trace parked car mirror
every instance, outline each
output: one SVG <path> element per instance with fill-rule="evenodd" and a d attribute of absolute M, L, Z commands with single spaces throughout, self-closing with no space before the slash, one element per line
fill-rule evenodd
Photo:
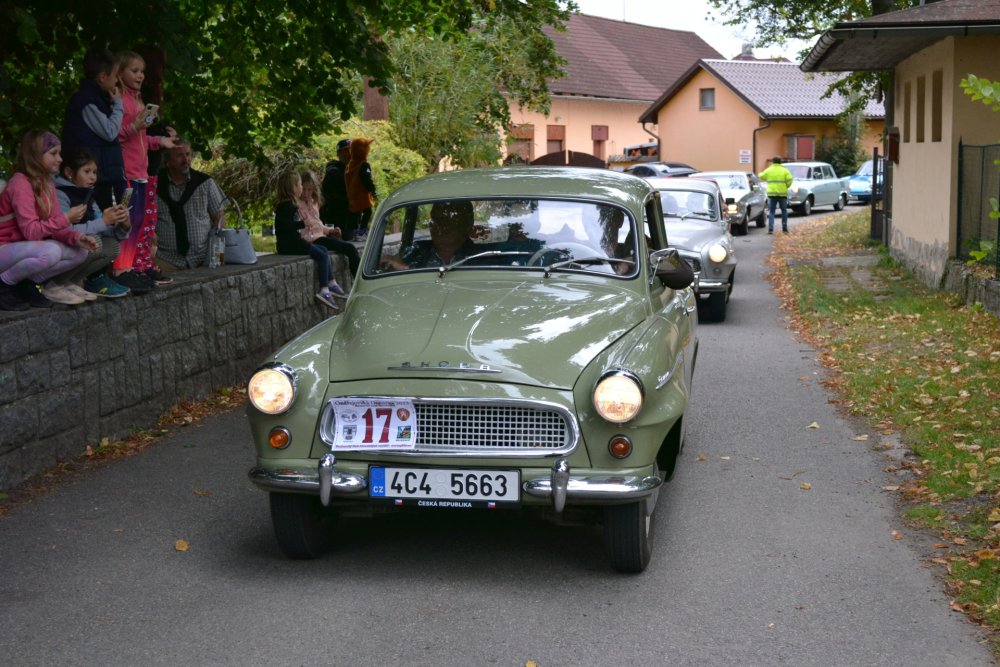
<path fill-rule="evenodd" d="M 694 273 L 689 264 L 681 258 L 676 248 L 667 248 L 650 252 L 650 263 L 654 266 L 655 276 L 659 277 L 665 286 L 675 290 L 686 288 L 694 282 Z"/>

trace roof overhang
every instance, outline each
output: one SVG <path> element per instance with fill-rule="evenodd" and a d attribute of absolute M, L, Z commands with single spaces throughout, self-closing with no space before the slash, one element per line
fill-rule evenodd
<path fill-rule="evenodd" d="M 891 70 L 900 62 L 920 51 L 948 37 L 963 37 L 1000 35 L 1000 20 L 991 22 L 975 24 L 898 25 L 884 24 L 843 23 L 824 33 L 800 66 L 804 72 L 827 71 L 880 71 Z"/>

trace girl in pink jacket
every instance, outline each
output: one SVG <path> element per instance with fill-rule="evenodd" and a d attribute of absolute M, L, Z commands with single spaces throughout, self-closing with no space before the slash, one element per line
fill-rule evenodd
<path fill-rule="evenodd" d="M 82 288 L 60 280 L 60 275 L 81 264 L 87 257 L 88 251 L 98 251 L 96 240 L 72 229 L 59 205 L 52 179 L 61 164 L 61 142 L 52 132 L 33 130 L 23 137 L 15 164 L 15 172 L 0 197 L 0 310 L 24 310 L 32 306 L 45 307 L 52 303 L 78 304 L 90 299 Z M 38 283 L 44 283 L 39 295 Z"/>
<path fill-rule="evenodd" d="M 172 128 L 166 128 L 171 135 L 164 137 L 147 134 L 147 129 L 157 119 L 157 110 L 148 112 L 141 96 L 141 90 L 145 77 L 145 60 L 138 53 L 127 51 L 119 54 L 118 71 L 122 86 L 122 97 L 124 112 L 119 138 L 128 186 L 133 189 L 131 204 L 131 230 L 129 236 L 121 243 L 120 252 L 114 263 L 115 273 L 131 272 L 156 284 L 166 284 L 173 281 L 157 270 L 152 259 L 152 249 L 158 215 L 156 194 L 157 188 L 156 177 L 148 174 L 148 151 L 173 148 L 176 135 Z M 124 284 L 132 286 L 126 278 Z"/>

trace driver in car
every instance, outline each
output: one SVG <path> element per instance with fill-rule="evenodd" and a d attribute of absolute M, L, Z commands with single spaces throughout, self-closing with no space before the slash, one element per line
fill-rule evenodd
<path fill-rule="evenodd" d="M 429 226 L 431 241 L 415 243 L 403 253 L 402 257 L 383 255 L 382 262 L 398 270 L 413 268 L 425 268 L 445 266 L 476 253 L 477 248 L 470 238 L 474 225 L 474 211 L 471 201 L 447 201 L 433 204 L 430 212 L 431 222 Z"/>

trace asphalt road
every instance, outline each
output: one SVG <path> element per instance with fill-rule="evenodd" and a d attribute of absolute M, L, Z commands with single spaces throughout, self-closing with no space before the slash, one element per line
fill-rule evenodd
<path fill-rule="evenodd" d="M 644 575 L 624 576 L 608 571 L 598 530 L 515 520 L 506 514 L 454 513 L 393 516 L 342 523 L 343 546 L 316 562 L 283 560 L 272 538 L 265 496 L 245 479 L 254 457 L 241 410 L 176 432 L 139 456 L 119 461 L 48 493 L 0 520 L 0 662 L 4 665 L 521 665 L 532 659 L 542 667 L 590 665 L 995 665 L 971 624 L 948 608 L 948 598 L 922 560 L 930 539 L 905 527 L 884 485 L 893 482 L 873 444 L 852 439 L 864 429 L 837 414 L 821 384 L 814 350 L 794 340 L 764 279 L 762 264 L 772 242 L 764 229 L 738 239 L 738 280 L 725 324 L 703 325 L 687 446 L 675 477 L 660 496 L 653 561 Z M 177 539 L 188 541 L 188 552 L 174 550 Z"/>

